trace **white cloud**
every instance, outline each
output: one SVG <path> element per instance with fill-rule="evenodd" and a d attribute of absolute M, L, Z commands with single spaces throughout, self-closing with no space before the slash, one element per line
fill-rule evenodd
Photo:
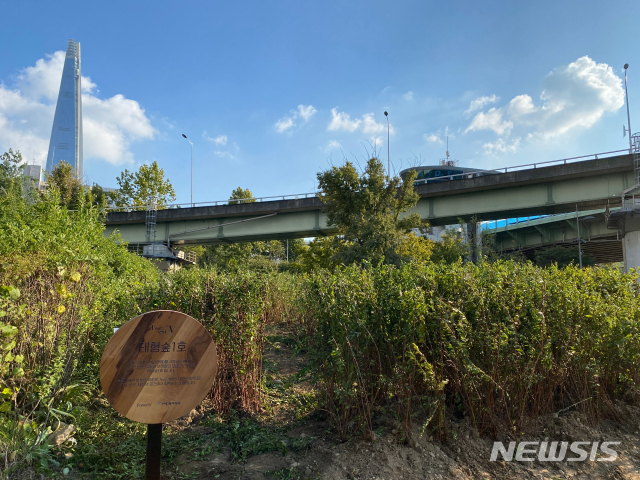
<path fill-rule="evenodd" d="M 414 92 L 412 91 L 408 91 L 407 93 L 403 95 L 403 98 L 408 101 L 413 101 L 414 97 Z"/>
<path fill-rule="evenodd" d="M 373 113 L 367 113 L 362 115 L 362 119 L 357 119 L 351 120 L 350 115 L 345 112 L 338 112 L 336 107 L 331 110 L 332 117 L 327 129 L 329 131 L 344 131 L 353 132 L 360 129 L 365 134 L 375 134 L 385 132 L 387 131 L 387 125 L 384 123 L 380 123 L 376 122 Z M 388 132 L 392 134 L 396 132 L 391 124 Z"/>
<path fill-rule="evenodd" d="M 297 108 L 296 110 L 291 110 L 290 115 L 282 118 L 276 122 L 275 126 L 275 130 L 279 133 L 283 133 L 292 128 L 296 126 L 295 120 L 300 116 L 304 121 L 304 123 L 308 122 L 309 120 L 317 111 L 312 105 L 305 106 L 301 104 Z"/>
<path fill-rule="evenodd" d="M 362 122 L 358 119 L 352 121 L 347 113 L 343 112 L 337 112 L 337 108 L 333 108 L 331 111 L 332 118 L 327 128 L 328 131 L 337 131 L 342 130 L 352 132 L 358 129 Z"/>
<path fill-rule="evenodd" d="M 341 148 L 341 144 L 337 141 L 336 140 L 332 140 L 328 142 L 324 149 L 326 151 L 330 151 L 335 149 L 339 149 Z"/>
<path fill-rule="evenodd" d="M 219 135 L 216 137 L 212 137 L 208 136 L 207 131 L 205 130 L 202 135 L 206 140 L 214 143 L 217 145 L 225 146 L 227 143 L 228 139 L 227 135 Z"/>
<path fill-rule="evenodd" d="M 507 109 L 507 113 L 512 117 L 520 119 L 522 117 L 537 110 L 533 103 L 532 98 L 527 94 L 517 96 L 510 101 Z"/>
<path fill-rule="evenodd" d="M 543 104 L 536 112 L 537 118 L 531 120 L 537 125 L 538 133 L 546 137 L 562 135 L 569 130 L 576 127 L 588 128 L 595 124 L 606 112 L 614 112 L 624 105 L 624 89 L 622 85 L 622 81 L 607 64 L 598 64 L 587 56 L 585 56 L 568 65 L 554 69 L 543 81 L 544 88 L 540 97 Z"/>
<path fill-rule="evenodd" d="M 510 142 L 506 142 L 501 138 L 493 142 L 484 143 L 483 147 L 485 155 L 500 153 L 515 153 L 519 149 L 520 145 L 520 137 L 517 137 Z"/>
<path fill-rule="evenodd" d="M 423 137 L 427 143 L 435 145 L 437 144 L 440 145 L 444 144 L 445 139 L 454 139 L 456 138 L 455 134 L 451 133 L 448 126 L 443 129 L 439 129 L 435 132 L 432 132 L 428 134 L 424 134 Z"/>
<path fill-rule="evenodd" d="M 377 123 L 374 118 L 374 113 L 363 114 L 363 125 L 362 132 L 366 134 L 370 134 L 380 133 L 386 130 L 386 125 L 381 123 Z"/>
<path fill-rule="evenodd" d="M 375 147 L 382 145 L 384 141 L 382 136 L 371 136 L 370 139 L 371 144 Z"/>
<path fill-rule="evenodd" d="M 465 131 L 465 133 L 471 131 L 488 130 L 492 130 L 499 135 L 507 134 L 508 135 L 513 127 L 513 123 L 509 121 L 503 121 L 502 118 L 503 114 L 501 109 L 491 108 L 487 113 L 479 112 L 472 121 Z"/>
<path fill-rule="evenodd" d="M 299 116 L 303 118 L 306 123 L 317 111 L 312 105 L 309 105 L 305 107 L 304 105 L 300 105 L 296 108 L 298 108 L 298 112 Z"/>
<path fill-rule="evenodd" d="M 470 107 L 464 113 L 465 118 L 469 118 L 472 112 L 483 109 L 487 104 L 498 102 L 499 98 L 494 94 L 489 97 L 485 96 L 482 96 L 470 102 Z"/>
<path fill-rule="evenodd" d="M 506 105 L 500 108 L 492 108 L 486 113 L 480 112 L 475 116 L 465 131 L 492 130 L 499 135 L 508 136 L 512 129 L 518 129 L 528 140 L 545 139 L 562 136 L 571 130 L 591 128 L 606 112 L 615 112 L 624 105 L 624 91 L 621 78 L 617 76 L 611 67 L 606 64 L 598 64 L 587 55 L 570 64 L 553 69 L 543 80 L 543 88 L 540 98 L 540 104 L 536 106 L 530 94 L 517 95 Z M 489 144 L 488 151 L 503 151 L 504 145 Z"/>
<path fill-rule="evenodd" d="M 231 159 L 235 158 L 231 153 L 224 151 L 214 151 L 213 153 L 217 156 L 223 158 L 227 158 Z"/>
<path fill-rule="evenodd" d="M 9 148 L 20 150 L 30 162 L 34 156 L 36 161 L 44 165 L 48 149 L 55 107 L 60 86 L 65 53 L 59 51 L 38 60 L 35 64 L 22 70 L 17 77 L 16 84 L 13 89 L 0 82 L 0 147 L 5 150 Z M 126 163 L 133 161 L 133 156 L 129 149 L 131 142 L 146 139 L 153 139 L 157 132 L 137 101 L 127 99 L 121 94 L 105 99 L 96 98 L 97 86 L 87 77 L 82 77 L 83 129 L 84 160 L 101 159 L 116 164 Z"/>
<path fill-rule="evenodd" d="M 278 133 L 282 133 L 295 126 L 295 124 L 292 117 L 284 117 L 276 122 L 275 127 L 275 128 Z"/>
<path fill-rule="evenodd" d="M 434 144 L 441 144 L 444 142 L 443 141 L 439 135 L 435 133 L 430 133 L 432 134 L 424 134 L 423 136 L 425 140 L 429 143 Z"/>

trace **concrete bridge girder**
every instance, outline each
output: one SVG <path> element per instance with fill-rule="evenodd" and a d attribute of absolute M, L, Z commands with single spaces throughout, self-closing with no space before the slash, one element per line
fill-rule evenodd
<path fill-rule="evenodd" d="M 155 241 L 166 243 L 170 240 L 171 245 L 204 244 L 244 242 L 324 236 L 335 233 L 335 229 L 327 225 L 325 214 L 318 210 L 314 212 L 296 212 L 276 215 L 262 219 L 257 217 L 253 220 L 241 223 L 232 223 L 245 220 L 249 217 L 234 217 L 194 220 L 183 220 L 172 222 L 157 222 Z M 140 228 L 140 224 L 133 223 L 119 225 L 117 229 L 125 240 L 130 243 L 146 243 L 145 230 Z M 222 225 L 228 223 L 232 225 Z"/>
<path fill-rule="evenodd" d="M 515 224 L 489 231 L 496 234 L 496 245 L 502 245 L 502 250 L 506 252 L 513 251 L 528 251 L 532 256 L 534 251 L 556 245 L 571 246 L 577 246 L 577 235 L 575 213 L 566 214 L 543 218 Z M 588 217 L 595 217 L 589 220 L 580 220 L 581 239 L 587 242 L 582 245 L 584 251 L 603 263 L 622 261 L 622 245 L 620 232 L 608 225 L 604 209 L 579 212 L 581 219 Z"/>
<path fill-rule="evenodd" d="M 634 181 L 633 160 L 631 154 L 563 165 L 416 186 L 420 199 L 414 211 L 435 225 L 457 224 L 459 218 L 469 221 L 473 216 L 480 220 L 502 219 L 533 215 L 554 214 L 574 211 L 577 204 L 581 210 L 592 208 L 602 208 L 608 203 L 612 206 L 619 204 L 621 193 Z M 327 224 L 320 199 L 313 198 L 178 209 L 158 210 L 156 241 L 165 242 L 170 238 L 172 244 L 199 244 L 313 237 L 336 233 L 335 229 Z M 145 211 L 110 213 L 106 220 L 106 235 L 117 230 L 128 243 L 146 243 L 145 230 Z M 220 227 L 219 225 L 261 216 L 265 218 Z M 540 232 L 533 228 L 535 237 L 540 243 Z M 548 238 L 552 240 L 551 232 L 547 231 Z"/>

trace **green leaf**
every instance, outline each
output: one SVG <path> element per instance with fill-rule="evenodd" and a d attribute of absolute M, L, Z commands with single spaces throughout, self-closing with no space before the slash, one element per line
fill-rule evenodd
<path fill-rule="evenodd" d="M 64 305 L 59 305 L 57 309 L 58 313 L 60 313 L 61 314 L 65 312 L 66 308 Z"/>
<path fill-rule="evenodd" d="M 10 338 L 14 336 L 18 333 L 18 328 L 12 325 L 2 325 L 4 326 L 0 327 L 0 332 L 3 337 Z"/>
<path fill-rule="evenodd" d="M 4 403 L 0 404 L 0 413 L 6 413 L 10 411 L 11 411 L 11 403 L 9 402 L 2 402 Z"/>
<path fill-rule="evenodd" d="M 75 282 L 77 282 L 80 280 L 81 276 L 82 275 L 78 272 L 74 272 L 74 273 L 70 275 L 70 279 Z"/>
<path fill-rule="evenodd" d="M 22 355 L 16 355 L 14 361 L 19 364 L 20 362 L 21 364 L 24 360 L 24 356 Z"/>
<path fill-rule="evenodd" d="M 8 286 L 3 286 L 5 285 L 1 286 L 0 287 L 0 295 L 6 297 L 7 297 L 12 300 L 16 300 L 19 298 L 20 294 L 20 290 L 14 287 Z"/>

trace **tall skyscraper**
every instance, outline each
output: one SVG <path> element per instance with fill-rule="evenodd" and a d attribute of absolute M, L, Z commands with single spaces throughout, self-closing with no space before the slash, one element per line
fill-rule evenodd
<path fill-rule="evenodd" d="M 65 161 L 73 167 L 79 180 L 83 178 L 83 146 L 82 123 L 81 78 L 81 66 L 80 43 L 70 39 L 68 43 L 57 104 L 53 124 L 46 166 L 47 172 L 52 172 L 55 165 Z"/>

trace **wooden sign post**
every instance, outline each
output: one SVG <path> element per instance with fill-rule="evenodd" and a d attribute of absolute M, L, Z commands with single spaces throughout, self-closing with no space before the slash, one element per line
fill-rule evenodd
<path fill-rule="evenodd" d="M 147 447 L 146 480 L 160 480 L 160 463 L 162 423 L 169 422 L 190 413 L 204 398 L 213 384 L 217 370 L 217 361 L 215 345 L 207 330 L 196 320 L 185 314 L 176 311 L 160 310 L 145 313 L 131 320 L 117 330 L 106 346 L 100 363 L 100 379 L 103 392 L 114 409 L 124 416 L 134 421 L 147 424 Z"/>

